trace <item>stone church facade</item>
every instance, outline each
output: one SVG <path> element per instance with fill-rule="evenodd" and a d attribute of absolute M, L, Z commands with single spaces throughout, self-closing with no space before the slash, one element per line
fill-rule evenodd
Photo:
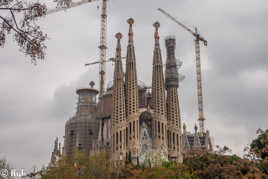
<path fill-rule="evenodd" d="M 160 25 L 158 22 L 154 23 L 154 46 L 152 66 L 153 70 L 152 75 L 152 86 L 148 87 L 138 80 L 134 42 L 134 33 L 133 31 L 134 21 L 131 17 L 128 21 L 129 26 L 125 73 L 123 69 L 121 50 L 121 40 L 123 36 L 120 32 L 115 35 L 117 43 L 116 48 L 116 55 L 114 68 L 113 83 L 109 85 L 103 96 L 96 100 L 98 92 L 91 82 L 91 88 L 85 88 L 77 90 L 78 98 L 77 111 L 75 115 L 66 122 L 64 139 L 63 156 L 71 156 L 75 147 L 82 151 L 90 153 L 104 150 L 108 152 L 111 160 L 114 165 L 118 165 L 131 158 L 134 163 L 142 159 L 147 151 L 158 153 L 166 160 L 174 160 L 182 163 L 184 153 L 188 151 L 197 149 L 206 150 L 212 150 L 212 146 L 209 132 L 202 134 L 196 130 L 194 134 L 186 131 L 186 126 L 183 127 L 184 131 L 182 131 L 180 108 L 178 91 L 179 85 L 179 76 L 175 53 L 176 41 L 174 37 L 169 37 L 165 39 L 166 53 L 167 54 L 165 67 L 165 72 L 161 53 L 159 31 Z"/>

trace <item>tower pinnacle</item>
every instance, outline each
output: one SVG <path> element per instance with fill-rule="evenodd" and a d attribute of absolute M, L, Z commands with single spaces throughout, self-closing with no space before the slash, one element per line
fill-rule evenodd
<path fill-rule="evenodd" d="M 119 60 L 120 60 L 121 64 L 121 67 L 118 68 L 122 68 L 121 55 L 121 46 L 120 41 L 122 37 L 122 35 L 119 31 L 115 36 L 117 40 L 116 55 L 116 61 Z"/>
<path fill-rule="evenodd" d="M 122 38 L 122 34 L 119 32 L 115 36 L 119 40 Z M 120 43 L 117 43 L 117 45 L 120 45 Z M 120 42 L 120 41 L 119 41 Z"/>
<path fill-rule="evenodd" d="M 154 113 L 153 119 L 154 131 L 154 135 L 155 139 L 153 145 L 156 148 L 163 147 L 164 150 L 166 155 L 168 155 L 167 144 L 167 138 L 166 131 L 167 127 L 166 108 L 165 91 L 164 80 L 163 69 L 161 51 L 159 43 L 159 39 L 158 30 L 160 26 L 160 22 L 156 22 L 153 26 L 155 27 L 155 31 L 154 35 L 155 39 L 155 45 L 153 55 L 153 64 L 152 85 L 152 106 Z"/>
<path fill-rule="evenodd" d="M 160 22 L 156 22 L 152 25 L 155 27 L 155 35 L 154 33 L 155 40 L 155 44 L 153 62 L 153 66 L 152 93 L 152 108 L 154 109 L 155 113 L 165 116 L 166 110 L 165 103 L 165 95 L 164 82 L 163 69 L 162 60 L 161 51 L 159 43 L 159 39 L 158 30 L 160 26 Z"/>
<path fill-rule="evenodd" d="M 126 143 L 129 148 L 131 146 L 133 150 L 128 154 L 135 158 L 138 156 L 140 143 L 139 142 L 139 119 L 138 114 L 139 106 L 138 85 L 137 78 L 136 61 L 135 52 L 133 40 L 133 29 L 134 19 L 130 18 L 127 21 L 129 25 L 129 34 L 128 32 L 129 39 L 127 48 L 126 65 L 125 81 L 126 109 L 126 113 L 128 124 L 128 126 L 126 130 L 127 136 L 126 135 L 127 140 Z"/>
<path fill-rule="evenodd" d="M 123 121 L 125 121 L 126 116 L 125 113 L 125 100 L 123 74 L 122 64 L 121 57 L 121 48 L 120 39 L 122 38 L 122 34 L 121 33 L 117 33 L 115 36 L 117 40 L 116 56 L 114 72 L 114 78 L 113 97 L 113 104 L 114 106 L 112 115 L 113 121 L 113 125 L 114 125 Z"/>
<path fill-rule="evenodd" d="M 129 25 L 129 34 L 128 32 L 129 39 L 129 43 L 132 43 L 133 45 L 133 29 L 134 19 L 133 18 L 129 18 L 127 21 Z"/>
<path fill-rule="evenodd" d="M 158 30 L 160 26 L 160 23 L 159 22 L 155 22 L 153 25 L 155 28 L 155 33 L 154 37 L 157 42 L 159 43 L 159 34 Z"/>
<path fill-rule="evenodd" d="M 120 153 L 122 153 L 126 146 L 124 141 L 124 136 L 125 128 L 124 128 L 126 120 L 125 96 L 124 74 L 123 73 L 121 54 L 121 46 L 120 41 L 122 37 L 122 33 L 117 33 L 115 36 L 117 40 L 116 55 L 115 53 L 116 58 L 115 61 L 113 86 L 112 95 L 113 110 L 112 113 L 112 127 L 111 131 L 113 132 L 111 134 L 112 150 L 115 155 L 114 156 L 116 159 Z M 111 160 L 115 160 L 114 158 Z"/>
<path fill-rule="evenodd" d="M 182 162 L 181 146 L 182 142 L 181 141 L 181 126 L 180 109 L 178 95 L 178 88 L 179 84 L 178 75 L 178 70 L 176 62 L 175 53 L 176 40 L 172 37 L 168 37 L 165 41 L 167 52 L 166 70 L 165 73 L 165 82 L 167 93 L 167 114 L 168 128 L 170 135 L 168 135 L 169 147 L 169 155 L 171 155 L 176 156 L 177 160 L 178 161 Z M 186 126 L 184 127 L 185 131 L 186 131 Z"/>
<path fill-rule="evenodd" d="M 129 34 L 128 32 L 129 39 L 127 48 L 126 67 L 126 73 L 125 80 L 126 86 L 125 84 L 126 92 L 126 106 L 127 116 L 134 114 L 138 112 L 138 90 L 136 66 L 136 61 L 134 45 L 133 40 L 133 28 L 134 20 L 133 18 L 129 18 L 127 22 L 129 23 Z"/>

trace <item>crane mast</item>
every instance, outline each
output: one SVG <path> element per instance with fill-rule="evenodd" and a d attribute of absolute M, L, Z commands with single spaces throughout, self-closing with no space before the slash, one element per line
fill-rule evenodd
<path fill-rule="evenodd" d="M 158 10 L 164 14 L 179 25 L 180 26 L 192 34 L 195 38 L 195 46 L 196 64 L 196 69 L 197 89 L 198 105 L 199 119 L 198 117 L 199 123 L 200 133 L 203 134 L 205 133 L 204 124 L 205 119 L 203 109 L 203 102 L 202 85 L 201 64 L 200 51 L 200 41 L 202 41 L 206 47 L 207 45 L 207 40 L 206 40 L 198 34 L 197 28 L 195 28 L 195 31 L 193 31 L 189 28 L 180 22 L 175 18 L 165 11 L 163 9 L 159 8 Z"/>
<path fill-rule="evenodd" d="M 106 60 L 107 40 L 107 0 L 102 0 L 102 6 L 101 21 L 100 38 L 100 42 L 99 46 L 100 54 L 99 61 L 86 64 L 84 65 L 88 65 L 99 64 L 99 82 L 100 84 L 99 89 L 100 87 L 99 94 L 99 101 L 100 107 L 99 112 L 102 113 L 103 111 L 103 102 L 102 98 L 104 93 L 105 79 L 105 63 L 108 61 L 113 61 L 113 58 Z M 54 2 L 57 2 L 57 7 L 53 9 L 47 11 L 47 15 L 66 10 L 75 7 L 88 3 L 93 2 L 99 0 L 81 0 L 77 2 L 72 2 L 72 0 L 54 0 Z M 101 121 L 99 124 L 100 128 L 101 126 Z M 100 139 L 100 134 L 99 136 L 99 141 Z"/>
<path fill-rule="evenodd" d="M 107 41 L 107 0 L 102 0 L 102 6 L 101 23 L 100 40 L 100 46 L 99 44 L 100 54 L 100 68 L 99 72 L 100 76 L 99 82 L 100 84 L 99 99 L 101 99 L 104 93 L 105 83 L 105 65 L 106 59 Z"/>
<path fill-rule="evenodd" d="M 105 62 L 107 62 L 106 58 L 107 42 L 107 0 L 102 0 L 102 6 L 101 21 L 100 38 L 99 51 L 100 49 L 99 56 L 99 85 L 100 83 L 99 89 L 100 87 L 99 94 L 99 99 L 101 99 L 104 93 L 105 83 Z M 57 1 L 57 7 L 53 9 L 48 10 L 46 14 L 47 15 L 59 12 L 59 11 L 63 11 L 71 8 L 79 6 L 84 4 L 93 2 L 99 0 L 81 0 L 76 2 L 72 2 L 72 0 L 55 0 L 56 3 Z M 96 64 L 98 63 L 93 63 Z M 88 65 L 90 64 L 85 64 Z"/>
<path fill-rule="evenodd" d="M 195 47 L 196 61 L 196 65 L 197 87 L 198 105 L 199 119 L 199 124 L 200 132 L 203 134 L 205 132 L 204 129 L 204 119 L 205 121 L 203 110 L 203 102 L 202 85 L 202 81 L 201 68 L 200 51 L 200 46 L 199 39 L 198 36 L 195 40 Z M 196 33 L 197 35 L 197 28 L 195 28 Z"/>

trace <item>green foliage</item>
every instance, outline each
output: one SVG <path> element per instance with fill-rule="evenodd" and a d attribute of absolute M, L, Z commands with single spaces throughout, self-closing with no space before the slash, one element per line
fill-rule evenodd
<path fill-rule="evenodd" d="M 103 179 L 111 179 L 116 178 L 129 179 L 133 178 L 134 179 L 138 178 L 141 179 L 155 179 L 168 178 L 193 179 L 198 178 L 191 172 L 181 165 L 179 165 L 175 162 L 163 162 L 163 167 L 155 167 L 155 168 L 135 166 L 131 163 L 126 164 L 124 167 L 112 168 L 109 167 L 108 157 L 106 153 L 100 153 L 88 156 L 86 153 L 78 152 L 76 149 L 72 158 L 63 158 L 57 162 L 57 166 L 48 169 L 37 173 L 40 174 L 42 179 L 96 179 L 94 178 Z"/>
<path fill-rule="evenodd" d="M 264 173 L 268 175 L 268 159 L 264 159 L 266 160 L 261 161 L 259 165 L 260 170 Z"/>
<path fill-rule="evenodd" d="M 177 178 L 182 179 L 197 179 L 198 177 L 181 165 L 174 164 L 177 162 L 165 162 L 162 164 L 166 167 L 153 167 L 155 168 L 144 167 L 138 168 L 132 165 L 128 165 L 120 170 L 118 176 L 118 178 L 131 179 L 160 179 L 164 178 L 177 179 Z"/>
<path fill-rule="evenodd" d="M 163 161 L 162 163 L 162 167 L 165 168 L 176 168 L 178 166 L 177 162 L 173 161 Z"/>
<path fill-rule="evenodd" d="M 249 158 L 241 158 L 235 155 L 225 155 L 231 151 L 226 145 L 222 148 L 218 146 L 218 150 L 213 153 L 198 151 L 192 151 L 185 156 L 182 164 L 172 161 L 166 161 L 162 159 L 160 154 L 155 153 L 148 151 L 145 156 L 146 165 L 139 166 L 139 158 L 137 161 L 138 165 L 134 166 L 131 162 L 131 158 L 129 154 L 127 155 L 128 161 L 126 161 L 125 166 L 114 168 L 110 168 L 109 160 L 107 154 L 108 153 L 100 153 L 88 156 L 87 154 L 75 150 L 74 154 L 72 158 L 63 158 L 58 162 L 56 167 L 50 168 L 39 173 L 43 179 L 105 179 L 160 179 L 164 178 L 177 179 L 206 179 L 249 178 L 268 178 L 267 138 L 267 130 L 260 133 L 258 137 L 252 143 L 249 149 L 251 155 L 257 156 L 258 160 L 253 159 L 257 157 Z"/>
<path fill-rule="evenodd" d="M 189 154 L 184 160 L 183 164 L 188 170 L 192 172 L 200 178 L 208 179 L 219 178 L 268 178 L 268 174 L 264 172 L 265 168 L 264 165 L 262 170 L 260 163 L 246 159 L 242 159 L 235 155 L 227 156 L 229 155 L 222 155 L 196 151 Z"/>
<path fill-rule="evenodd" d="M 166 161 L 166 160 L 162 153 L 158 151 L 148 150 L 147 150 L 144 155 L 145 155 L 144 164 L 145 166 L 149 166 L 150 168 L 153 167 L 161 167 L 162 163 Z"/>
<path fill-rule="evenodd" d="M 108 161 L 108 157 L 106 153 L 101 153 L 90 155 L 86 154 L 88 153 L 78 152 L 76 149 L 72 158 L 63 158 L 59 161 L 58 162 L 56 167 L 50 168 L 42 175 L 42 179 L 77 179 L 75 178 L 83 179 L 104 178 L 108 175 L 110 170 Z"/>
<path fill-rule="evenodd" d="M 109 166 L 107 153 L 96 154 L 89 156 L 85 153 L 75 152 L 74 156 L 70 159 L 64 158 L 59 161 L 57 167 L 50 168 L 42 174 L 42 179 L 91 179 L 100 178 L 111 179 L 115 178 L 122 179 L 155 179 L 168 178 L 173 179 L 177 178 L 184 179 L 194 179 L 201 178 L 199 179 L 229 178 L 267 178 L 268 161 L 260 163 L 246 159 L 242 159 L 235 155 L 228 156 L 209 153 L 195 152 L 189 154 L 184 160 L 182 164 L 177 163 L 173 161 L 162 162 L 162 166 L 152 168 L 143 166 L 135 166 L 130 163 L 123 167 L 111 168 Z"/>
<path fill-rule="evenodd" d="M 254 139 L 250 145 L 250 152 L 251 152 L 257 156 L 259 158 L 263 160 L 267 158 L 268 158 L 268 129 L 265 131 L 263 131 L 260 129 L 256 132 L 260 134 L 258 136 L 255 140 Z"/>

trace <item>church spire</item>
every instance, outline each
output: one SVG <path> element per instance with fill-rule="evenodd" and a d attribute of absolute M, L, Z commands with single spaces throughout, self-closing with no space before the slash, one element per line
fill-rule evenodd
<path fill-rule="evenodd" d="M 163 67 L 162 62 L 161 51 L 159 41 L 159 37 L 158 30 L 160 26 L 160 22 L 156 22 L 154 23 L 155 31 L 154 35 L 155 41 L 155 45 L 153 55 L 153 64 L 152 85 L 152 98 L 153 120 L 152 119 L 154 135 L 155 140 L 153 142 L 153 147 L 156 148 L 160 148 L 164 151 L 164 155 L 168 156 L 167 143 L 167 127 L 166 110 L 165 91 L 164 82 Z"/>
<path fill-rule="evenodd" d="M 126 117 L 125 108 L 125 102 L 124 83 L 122 64 L 121 53 L 121 48 L 120 39 L 122 38 L 122 34 L 121 33 L 117 33 L 115 37 L 117 38 L 116 58 L 115 63 L 114 73 L 113 100 L 113 110 L 112 117 L 113 125 L 117 124 L 123 121 L 125 121 Z"/>
<path fill-rule="evenodd" d="M 115 58 L 114 76 L 113 83 L 112 100 L 113 104 L 112 119 L 111 140 L 112 146 L 111 144 L 113 155 L 112 160 L 118 160 L 120 153 L 125 154 L 126 144 L 125 146 L 125 141 L 126 141 L 125 137 L 126 129 L 125 131 L 126 118 L 125 97 L 124 79 L 124 75 L 122 65 L 121 50 L 121 46 L 120 41 L 122 37 L 122 33 L 117 33 L 115 36 L 117 40 L 116 55 L 115 53 L 116 59 Z"/>
<path fill-rule="evenodd" d="M 177 161 L 182 162 L 182 146 L 181 148 L 182 143 L 180 135 L 181 136 L 182 135 L 181 128 L 180 108 L 179 104 L 178 91 L 179 82 L 178 75 L 178 70 L 176 62 L 175 53 L 175 51 L 176 41 L 174 37 L 167 37 L 165 41 L 167 52 L 166 68 L 165 73 L 165 82 L 167 93 L 167 103 L 166 101 L 167 109 L 167 113 L 168 129 L 172 135 L 168 135 L 170 143 L 169 148 L 169 154 L 177 157 Z M 185 133 L 186 131 L 186 125 L 185 127 Z"/>
<path fill-rule="evenodd" d="M 157 45 L 159 45 L 159 38 L 160 40 L 159 34 L 159 30 L 158 32 L 160 25 L 160 23 L 159 22 L 155 22 L 153 25 L 155 28 L 155 35 L 154 33 L 155 43 Z"/>
<path fill-rule="evenodd" d="M 128 32 L 129 40 L 129 44 L 133 45 L 133 29 L 134 19 L 133 18 L 129 18 L 127 21 L 129 25 L 129 34 Z"/>
<path fill-rule="evenodd" d="M 166 70 L 165 73 L 165 81 L 167 92 L 167 119 L 170 124 L 174 125 L 181 130 L 180 108 L 179 104 L 178 95 L 179 80 L 178 75 L 178 70 L 176 62 L 175 53 L 176 41 L 174 37 L 167 37 L 165 41 L 167 52 Z"/>
<path fill-rule="evenodd" d="M 163 69 L 161 51 L 159 41 L 159 37 L 158 30 L 160 26 L 160 24 L 159 22 L 155 22 L 154 24 L 155 30 L 154 39 L 155 37 L 155 45 L 153 57 L 153 68 L 152 87 L 152 107 L 155 113 L 158 114 L 165 116 L 166 112 L 166 110 L 165 103 L 166 105 L 165 98 L 165 93 L 164 82 Z"/>
<path fill-rule="evenodd" d="M 126 67 L 125 85 L 126 91 L 126 110 L 127 116 L 129 116 L 138 112 L 138 88 L 137 79 L 136 64 L 136 60 L 134 47 L 133 38 L 133 29 L 134 19 L 130 18 L 129 18 L 127 22 L 129 23 L 129 34 L 128 32 L 129 39 L 127 48 Z"/>

